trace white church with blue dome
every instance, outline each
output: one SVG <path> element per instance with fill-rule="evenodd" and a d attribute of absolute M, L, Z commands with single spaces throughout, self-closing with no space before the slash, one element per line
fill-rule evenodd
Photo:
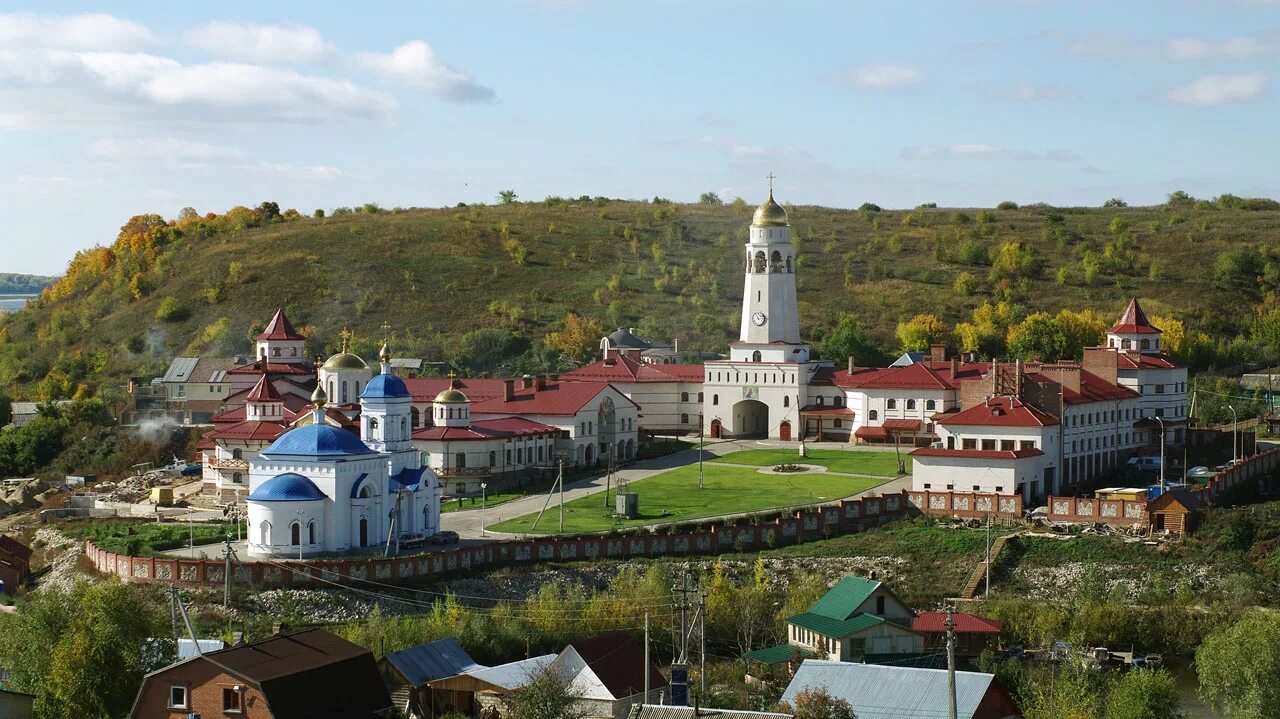
<path fill-rule="evenodd" d="M 403 381 L 391 372 L 389 351 L 383 345 L 381 373 L 370 379 L 361 394 L 360 436 L 325 421 L 324 407 L 328 399 L 320 383 L 312 396 L 313 408 L 311 420 L 286 432 L 251 461 L 247 502 L 249 531 L 248 553 L 252 556 L 284 558 L 341 552 L 438 533 L 442 486 L 420 452 L 412 447 L 411 394 Z"/>

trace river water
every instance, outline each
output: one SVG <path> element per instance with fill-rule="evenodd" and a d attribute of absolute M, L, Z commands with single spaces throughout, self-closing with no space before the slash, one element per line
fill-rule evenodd
<path fill-rule="evenodd" d="M 15 311 L 23 308 L 29 299 L 35 297 L 35 295 L 24 295 L 0 294 L 0 313 Z"/>

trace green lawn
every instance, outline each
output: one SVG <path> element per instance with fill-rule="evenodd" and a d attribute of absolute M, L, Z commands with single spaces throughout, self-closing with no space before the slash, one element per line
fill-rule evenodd
<path fill-rule="evenodd" d="M 697 490 L 698 470 L 696 465 L 685 466 L 642 480 L 630 483 L 630 490 L 639 495 L 641 516 L 633 521 L 612 518 L 612 492 L 608 510 L 602 493 L 565 503 L 565 533 L 577 533 L 663 522 L 686 521 L 704 517 L 763 510 L 831 501 L 857 493 L 880 484 L 879 480 L 820 474 L 791 475 L 781 474 L 763 474 L 747 469 L 718 466 L 709 463 L 704 466 L 705 487 Z M 529 533 L 536 513 L 490 525 L 488 529 L 496 532 Z M 558 511 L 553 503 L 539 524 L 536 533 L 555 533 L 558 529 Z"/>
<path fill-rule="evenodd" d="M 897 459 L 893 452 L 854 450 L 806 449 L 806 457 L 800 458 L 797 449 L 765 449 L 736 451 L 710 461 L 761 466 L 771 466 L 783 463 L 799 463 L 821 465 L 832 471 L 890 477 L 897 476 Z M 911 448 L 904 448 L 901 454 L 908 474 L 911 470 L 911 463 L 907 453 Z"/>

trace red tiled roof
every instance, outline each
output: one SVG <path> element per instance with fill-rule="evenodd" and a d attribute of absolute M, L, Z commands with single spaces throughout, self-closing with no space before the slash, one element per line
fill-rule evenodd
<path fill-rule="evenodd" d="M 477 402 L 473 400 L 470 411 L 474 414 L 490 414 L 513 415 L 529 414 L 574 415 L 594 398 L 610 386 L 607 382 L 570 381 L 566 382 L 547 382 L 544 389 L 516 387 L 512 400 L 507 400 L 501 395 Z M 623 396 L 624 401 L 631 401 Z"/>
<path fill-rule="evenodd" d="M 884 427 L 876 426 L 863 426 L 855 431 L 855 436 L 860 438 L 869 439 L 888 438 L 888 432 Z"/>
<path fill-rule="evenodd" d="M 1136 298 L 1131 299 L 1124 313 L 1118 323 L 1109 329 L 1109 333 L 1116 334 L 1158 334 L 1162 331 L 1150 324 Z"/>
<path fill-rule="evenodd" d="M 937 457 L 969 458 L 974 459 L 1019 459 L 1044 455 L 1042 449 L 1007 450 L 974 450 L 935 448 L 930 447 L 913 450 L 910 454 L 914 456 Z"/>
<path fill-rule="evenodd" d="M 1003 623 L 997 620 L 989 619 L 966 613 L 953 613 L 953 626 L 956 633 L 998 634 L 1002 629 Z M 946 632 L 946 612 L 920 612 L 913 618 L 911 628 L 916 631 L 923 632 Z"/>
<path fill-rule="evenodd" d="M 853 410 L 847 407 L 839 407 L 819 405 L 808 405 L 800 409 L 800 413 L 815 416 L 853 416 Z"/>
<path fill-rule="evenodd" d="M 249 401 L 265 402 L 272 401 L 280 401 L 281 397 L 273 385 L 268 379 L 268 377 L 265 373 L 254 386 L 245 399 Z"/>
<path fill-rule="evenodd" d="M 278 309 L 264 332 L 256 337 L 259 340 L 305 340 L 305 338 L 296 331 L 288 319 L 284 314 L 282 309 Z"/>
<path fill-rule="evenodd" d="M 312 365 L 302 362 L 294 363 L 267 362 L 260 359 L 253 363 L 240 366 L 228 370 L 228 374 L 263 374 L 261 373 L 296 375 L 315 375 L 315 369 Z"/>
<path fill-rule="evenodd" d="M 1085 370 L 1079 370 L 1080 380 L 1080 391 L 1078 392 L 1064 386 L 1062 390 L 1062 397 L 1064 404 L 1080 404 L 1092 402 L 1133 398 L 1140 396 L 1137 392 L 1121 385 L 1114 385 L 1099 377 Z M 1054 382 L 1058 381 L 1052 376 L 1040 373 L 1033 373 L 1028 376 L 1036 381 Z"/>
<path fill-rule="evenodd" d="M 564 373 L 559 377 L 563 381 L 575 381 L 579 380 L 629 382 L 692 382 L 701 383 L 704 378 L 704 366 L 699 364 L 652 364 L 640 362 L 620 354 Z"/>
<path fill-rule="evenodd" d="M 1168 369 L 1181 368 L 1186 366 L 1162 354 L 1155 354 L 1119 351 L 1115 353 L 1118 367 L 1124 369 Z"/>
<path fill-rule="evenodd" d="M 948 425 L 985 426 L 1022 426 L 1027 427 L 1046 426 L 1059 424 L 1058 419 L 1038 410 L 1022 401 L 1006 396 L 992 398 L 981 404 L 965 409 L 939 421 L 939 423 Z"/>
<path fill-rule="evenodd" d="M 310 406 L 308 399 L 291 393 L 286 393 L 281 395 L 284 419 L 289 422 L 306 411 Z M 211 422 L 215 424 L 239 422 L 246 420 L 246 406 L 242 403 L 228 407 L 228 405 L 237 395 L 232 395 L 222 404 L 225 409 L 212 418 Z"/>
<path fill-rule="evenodd" d="M 429 378 L 405 378 L 404 381 L 415 402 L 432 402 L 438 394 L 451 387 L 451 382 L 473 402 L 494 397 L 501 397 L 504 392 L 504 379 L 475 378 L 471 379 Z M 516 380 L 518 386 L 520 381 Z"/>
<path fill-rule="evenodd" d="M 921 429 L 923 425 L 922 420 L 912 419 L 887 419 L 883 421 L 882 426 L 889 431 L 917 431 Z"/>
<path fill-rule="evenodd" d="M 412 439 L 429 440 L 444 440 L 457 441 L 480 440 L 560 432 L 557 427 L 536 422 L 520 417 L 507 417 L 495 419 L 473 421 L 469 428 L 437 426 L 415 430 Z"/>
<path fill-rule="evenodd" d="M 205 434 L 205 438 L 216 440 L 220 439 L 225 440 L 272 441 L 290 428 L 284 424 L 277 422 L 253 421 L 244 421 L 217 428 Z"/>
<path fill-rule="evenodd" d="M 990 366 L 985 363 L 974 363 L 959 365 L 956 378 L 951 378 L 950 362 L 920 362 L 899 367 L 877 368 L 857 368 L 851 373 L 846 369 L 836 370 L 832 375 L 832 383 L 839 387 L 870 389 L 904 389 L 949 390 L 958 388 L 960 381 L 979 377 Z"/>

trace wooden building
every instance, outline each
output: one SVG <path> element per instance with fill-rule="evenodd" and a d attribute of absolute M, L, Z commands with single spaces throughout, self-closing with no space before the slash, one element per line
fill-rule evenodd
<path fill-rule="evenodd" d="M 1148 510 L 1152 532 L 1167 532 L 1175 534 L 1189 533 L 1195 530 L 1204 505 L 1199 493 L 1183 487 L 1167 491 L 1149 503 Z"/>

